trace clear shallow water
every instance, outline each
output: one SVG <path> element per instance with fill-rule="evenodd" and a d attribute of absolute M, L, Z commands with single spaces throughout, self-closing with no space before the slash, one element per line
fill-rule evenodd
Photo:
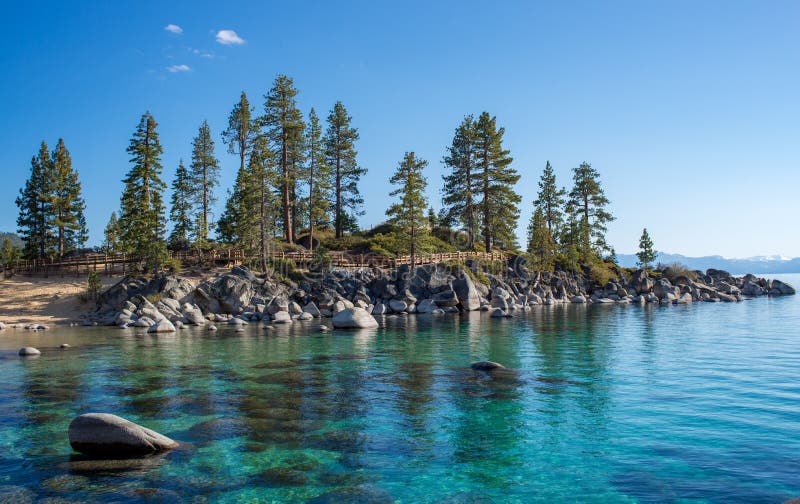
<path fill-rule="evenodd" d="M 377 331 L 315 333 L 316 323 L 269 331 L 252 323 L 243 334 L 224 327 L 214 335 L 198 328 L 159 336 L 102 328 L 61 328 L 38 334 L 7 330 L 0 337 L 0 496 L 0 502 L 22 502 L 60 498 L 74 501 L 131 502 L 614 502 L 781 502 L 800 493 L 800 296 L 726 304 L 697 304 L 685 307 L 587 306 L 541 307 L 511 320 L 493 320 L 484 315 L 388 317 Z M 166 456 L 127 463 L 99 464 L 72 455 L 65 432 L 73 416 L 90 410 L 116 413 L 188 444 Z M 514 369 L 491 380 L 468 369 L 471 361 L 492 359 Z M 15 353 L 22 344 L 41 348 L 42 357 L 21 360 Z M 786 276 L 787 281 L 800 286 L 800 276 Z M 61 342 L 71 343 L 72 350 L 57 350 Z"/>

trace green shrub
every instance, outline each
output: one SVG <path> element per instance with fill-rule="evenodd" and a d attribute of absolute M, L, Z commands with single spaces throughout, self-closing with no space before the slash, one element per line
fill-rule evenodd
<path fill-rule="evenodd" d="M 693 281 L 696 279 L 696 272 L 689 269 L 686 265 L 676 262 L 660 268 L 659 267 L 662 277 L 669 279 L 672 284 L 680 277 L 685 277 Z"/>

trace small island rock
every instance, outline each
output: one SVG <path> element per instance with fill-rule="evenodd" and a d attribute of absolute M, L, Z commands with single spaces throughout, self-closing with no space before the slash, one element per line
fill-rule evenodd
<path fill-rule="evenodd" d="M 176 448 L 179 444 L 172 439 L 115 415 L 106 413 L 88 413 L 76 417 L 71 423 L 68 430 L 70 444 L 74 450 L 89 455 L 114 456 L 134 456 L 151 454 Z"/>
<path fill-rule="evenodd" d="M 21 356 L 37 356 L 41 354 L 41 352 L 37 349 L 33 347 L 24 347 L 19 350 L 18 355 Z"/>

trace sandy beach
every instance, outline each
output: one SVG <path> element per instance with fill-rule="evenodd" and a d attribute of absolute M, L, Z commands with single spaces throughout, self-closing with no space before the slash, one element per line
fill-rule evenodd
<path fill-rule="evenodd" d="M 0 322 L 8 323 L 27 322 L 36 322 L 48 324 L 66 324 L 78 320 L 79 316 L 93 308 L 93 302 L 81 302 L 80 295 L 86 290 L 87 280 L 85 276 L 77 277 L 56 277 L 44 278 L 19 276 L 9 279 L 0 280 Z M 121 277 L 102 277 L 103 289 L 117 282 Z"/>

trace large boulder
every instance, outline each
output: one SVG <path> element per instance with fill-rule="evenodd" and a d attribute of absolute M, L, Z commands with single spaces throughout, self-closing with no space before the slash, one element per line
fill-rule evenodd
<path fill-rule="evenodd" d="M 74 450 L 89 455 L 94 455 L 108 457 L 123 457 L 147 455 L 176 448 L 179 444 L 172 439 L 115 415 L 106 413 L 89 413 L 78 416 L 71 422 L 68 432 L 70 444 Z"/>
<path fill-rule="evenodd" d="M 425 299 L 420 301 L 416 308 L 416 312 L 424 314 L 427 313 L 431 313 L 437 309 L 437 304 L 431 299 Z"/>
<path fill-rule="evenodd" d="M 393 312 L 399 313 L 404 311 L 409 307 L 405 301 L 396 299 L 389 300 L 389 306 Z"/>
<path fill-rule="evenodd" d="M 332 319 L 333 326 L 336 328 L 377 328 L 379 325 L 375 318 L 365 310 L 360 308 L 355 307 L 342 310 L 335 314 Z"/>
<path fill-rule="evenodd" d="M 458 299 L 463 310 L 468 311 L 478 310 L 481 305 L 481 296 L 473 281 L 464 270 L 461 270 L 456 279 L 452 281 L 452 287 Z"/>
<path fill-rule="evenodd" d="M 653 280 L 649 276 L 647 270 L 639 269 L 634 272 L 629 283 L 630 287 L 638 294 L 645 294 L 650 292 L 654 286 Z"/>
<path fill-rule="evenodd" d="M 41 352 L 37 349 L 33 347 L 24 347 L 19 350 L 18 355 L 21 356 L 37 356 L 41 354 Z"/>
<path fill-rule="evenodd" d="M 154 324 L 148 328 L 147 333 L 163 333 L 176 332 L 176 328 L 173 323 L 166 319 L 161 319 Z"/>
<path fill-rule="evenodd" d="M 317 318 L 321 317 L 321 313 L 319 309 L 316 304 L 312 301 L 311 301 L 303 307 L 303 311 L 310 314 L 314 317 L 318 317 Z"/>
<path fill-rule="evenodd" d="M 795 295 L 795 289 L 790 285 L 783 282 L 779 280 L 772 280 L 772 290 L 777 292 L 780 295 Z"/>
<path fill-rule="evenodd" d="M 288 311 L 279 311 L 275 313 L 274 312 L 273 316 L 273 322 L 277 324 L 288 324 L 292 323 L 292 317 Z"/>
<path fill-rule="evenodd" d="M 434 295 L 433 299 L 437 306 L 442 307 L 454 307 L 458 305 L 459 301 L 457 295 L 454 291 L 450 290 L 445 290 Z"/>

